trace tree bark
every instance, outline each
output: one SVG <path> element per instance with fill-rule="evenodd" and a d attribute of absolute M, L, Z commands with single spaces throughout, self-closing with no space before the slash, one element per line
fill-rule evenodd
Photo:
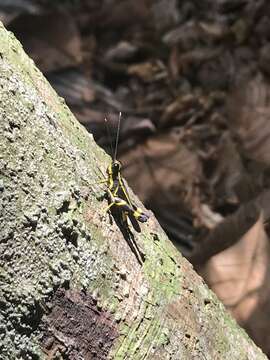
<path fill-rule="evenodd" d="M 148 222 L 142 225 L 141 234 L 131 230 L 127 233 L 117 226 L 115 219 L 104 212 L 107 204 L 100 196 L 104 190 L 104 186 L 96 183 L 104 178 L 110 159 L 95 143 L 92 136 L 78 123 L 65 104 L 57 95 L 24 52 L 17 40 L 0 25 L 0 32 L 0 177 L 1 216 L 0 229 L 1 262 L 0 295 L 1 308 L 0 317 L 0 359 L 203 359 L 266 359 L 265 355 L 255 345 L 224 309 L 222 305 L 170 242 L 152 215 Z M 139 248 L 140 255 L 134 253 L 131 242 L 135 241 Z"/>

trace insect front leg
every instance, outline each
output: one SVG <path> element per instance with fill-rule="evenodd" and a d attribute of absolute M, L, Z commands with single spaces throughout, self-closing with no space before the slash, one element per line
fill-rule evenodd
<path fill-rule="evenodd" d="M 105 213 L 109 211 L 112 206 L 116 204 L 112 202 L 112 203 L 107 206 L 104 211 Z"/>

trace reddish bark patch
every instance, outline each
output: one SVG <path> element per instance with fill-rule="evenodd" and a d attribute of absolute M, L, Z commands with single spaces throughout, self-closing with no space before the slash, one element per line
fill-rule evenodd
<path fill-rule="evenodd" d="M 60 353 L 64 359 L 76 360 L 83 359 L 87 360 L 94 359 L 106 359 L 115 339 L 117 336 L 117 329 L 111 314 L 101 309 L 97 306 L 97 302 L 88 294 L 69 290 L 58 289 L 50 305 L 52 309 L 50 313 L 46 315 L 42 322 L 43 337 L 41 343 L 43 349 L 46 354 L 48 359 L 54 359 Z"/>

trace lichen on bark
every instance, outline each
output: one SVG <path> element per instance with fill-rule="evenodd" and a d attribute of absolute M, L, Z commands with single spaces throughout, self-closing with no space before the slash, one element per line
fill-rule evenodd
<path fill-rule="evenodd" d="M 107 204 L 99 199 L 103 186 L 96 184 L 103 177 L 110 158 L 95 144 L 92 136 L 77 122 L 63 101 L 55 93 L 24 52 L 16 39 L 1 26 L 0 31 L 0 195 L 1 199 L 0 244 L 0 299 L 1 303 L 0 324 L 0 352 L 3 359 L 84 358 L 147 359 L 266 359 L 263 354 L 229 316 L 217 299 L 172 245 L 152 215 L 140 234 L 134 233 L 134 238 L 145 258 L 143 265 L 138 261 L 113 219 L 103 212 Z"/>

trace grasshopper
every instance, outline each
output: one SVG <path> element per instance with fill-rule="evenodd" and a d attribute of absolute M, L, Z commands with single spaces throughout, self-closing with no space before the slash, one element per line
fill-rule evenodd
<path fill-rule="evenodd" d="M 109 203 L 108 207 L 106 208 L 106 212 L 112 208 L 116 208 L 120 211 L 122 218 L 123 223 L 127 226 L 127 218 L 129 218 L 133 226 L 136 231 L 140 232 L 140 227 L 138 222 L 145 223 L 149 218 L 149 216 L 143 212 L 143 210 L 136 206 L 131 200 L 121 174 L 121 165 L 120 161 L 116 160 L 117 151 L 119 139 L 120 126 L 121 120 L 121 111 L 119 115 L 118 125 L 116 138 L 114 155 L 111 163 L 108 167 L 106 172 L 107 174 L 107 179 L 101 182 L 106 182 L 107 186 L 106 192 Z M 112 151 L 112 146 L 111 135 L 108 126 L 107 119 L 105 119 L 108 135 L 110 139 L 111 149 Z"/>

